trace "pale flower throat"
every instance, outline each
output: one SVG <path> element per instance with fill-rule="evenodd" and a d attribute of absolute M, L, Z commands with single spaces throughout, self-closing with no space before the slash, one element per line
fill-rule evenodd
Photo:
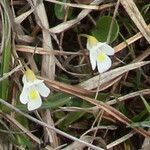
<path fill-rule="evenodd" d="M 100 43 L 99 42 L 96 38 L 92 36 L 88 36 L 87 42 L 88 42 L 90 47 L 92 47 L 98 44 L 96 43 Z"/>
<path fill-rule="evenodd" d="M 28 69 L 25 71 L 26 80 L 29 82 L 32 82 L 36 80 L 36 77 L 32 70 Z"/>

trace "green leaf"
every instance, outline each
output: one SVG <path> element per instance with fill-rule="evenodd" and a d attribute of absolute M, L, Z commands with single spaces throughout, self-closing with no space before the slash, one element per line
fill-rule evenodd
<path fill-rule="evenodd" d="M 144 121 L 132 123 L 131 126 L 136 127 L 149 127 L 150 129 L 150 116 L 148 116 Z"/>
<path fill-rule="evenodd" d="M 55 14 L 58 19 L 63 20 L 65 16 L 66 10 L 66 6 L 62 5 L 55 4 L 54 9 Z M 70 8 L 68 13 L 68 17 L 70 17 L 72 13 L 71 9 L 70 11 L 71 8 Z M 64 2 L 71 2 L 68 0 L 64 0 L 63 1 Z M 58 1 L 62 1 L 63 0 L 61 0 Z"/>
<path fill-rule="evenodd" d="M 8 6 L 7 1 L 2 1 L 4 2 L 1 2 L 4 11 L 1 12 L 3 12 L 1 16 L 2 20 L 2 41 L 1 45 L 2 53 L 2 61 L 1 65 L 0 74 L 2 76 L 4 76 L 5 73 L 9 72 L 10 67 L 11 51 L 11 25 L 10 18 L 8 12 L 8 8 L 9 10 Z M 9 85 L 9 80 L 7 79 L 0 82 L 0 97 L 3 99 L 7 99 L 8 95 Z"/>
<path fill-rule="evenodd" d="M 66 118 L 58 125 L 60 128 L 65 129 L 63 128 L 68 128 L 68 126 L 76 121 L 82 117 L 85 113 L 86 112 L 69 112 L 71 113 L 67 114 Z"/>
<path fill-rule="evenodd" d="M 140 95 L 141 98 L 148 112 L 150 113 L 150 106 L 142 95 Z"/>
<path fill-rule="evenodd" d="M 112 21 L 112 17 L 110 16 L 102 16 L 104 17 L 100 17 L 98 20 L 95 28 L 93 28 L 92 33 L 93 36 L 97 38 L 100 42 L 106 42 L 108 37 L 108 34 L 110 29 L 110 25 Z M 112 43 L 118 36 L 119 30 L 119 26 L 116 20 L 114 18 L 113 23 L 112 29 L 111 31 L 109 43 Z"/>
<path fill-rule="evenodd" d="M 150 129 L 150 121 L 144 121 L 140 122 L 132 123 L 131 125 L 135 127 L 149 127 Z"/>
<path fill-rule="evenodd" d="M 134 122 L 138 122 L 142 120 L 143 120 L 143 118 L 147 115 L 147 111 L 145 110 L 142 111 L 138 114 L 133 117 L 132 120 Z"/>
<path fill-rule="evenodd" d="M 69 125 L 79 120 L 86 112 L 82 111 L 78 111 L 80 112 L 70 112 L 66 115 L 64 117 L 66 118 L 60 122 L 58 126 L 62 129 L 64 130 L 68 128 Z M 86 103 L 78 98 L 74 98 L 74 100 L 73 98 L 68 106 L 71 107 L 88 108 L 86 107 L 88 107 L 87 103 Z"/>
<path fill-rule="evenodd" d="M 32 140 L 28 140 L 30 139 L 22 134 L 18 135 L 20 134 L 17 135 L 16 133 L 16 136 L 18 144 L 18 145 L 22 146 L 19 148 L 24 149 L 30 148 L 31 149 L 32 148 L 33 150 L 33 146 L 36 146 L 30 141 Z"/>
<path fill-rule="evenodd" d="M 29 128 L 28 124 L 29 126 L 28 119 L 27 118 L 19 114 L 16 114 L 16 120 L 24 126 L 24 127 L 28 129 Z"/>
<path fill-rule="evenodd" d="M 148 5 L 144 5 L 141 11 L 141 13 L 146 14 L 147 14 L 150 9 L 150 4 L 146 4 Z"/>
<path fill-rule="evenodd" d="M 60 107 L 68 103 L 72 98 L 72 96 L 61 93 L 57 93 L 55 94 L 54 94 L 48 97 L 47 101 L 43 101 L 42 107 L 41 108 L 43 109 L 52 108 L 52 109 Z"/>

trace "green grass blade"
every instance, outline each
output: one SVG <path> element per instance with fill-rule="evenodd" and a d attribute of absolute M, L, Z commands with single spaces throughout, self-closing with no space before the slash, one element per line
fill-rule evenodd
<path fill-rule="evenodd" d="M 1 48 L 2 52 L 2 60 L 0 73 L 2 77 L 5 73 L 9 72 L 10 67 L 11 45 L 11 24 L 8 12 L 8 6 L 7 8 L 8 4 L 5 2 L 7 1 L 2 1 L 1 3 L 3 7 L 1 11 L 2 25 L 2 44 Z M 3 81 L 0 84 L 0 97 L 4 99 L 7 99 L 8 95 L 9 84 L 9 80 L 7 79 Z"/>

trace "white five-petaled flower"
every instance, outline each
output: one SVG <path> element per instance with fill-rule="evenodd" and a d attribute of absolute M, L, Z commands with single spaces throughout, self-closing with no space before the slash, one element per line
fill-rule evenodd
<path fill-rule="evenodd" d="M 106 71 L 110 68 L 112 63 L 110 58 L 108 57 L 114 55 L 114 49 L 110 46 L 108 44 L 99 42 L 95 37 L 91 36 L 88 35 L 87 38 L 87 46 L 86 44 L 88 51 L 89 49 L 89 55 L 92 68 L 94 70 L 96 67 L 97 66 L 99 74 L 100 73 L 102 73 Z"/>
<path fill-rule="evenodd" d="M 50 91 L 50 90 L 43 82 L 43 80 L 41 80 L 37 79 L 35 75 L 32 70 L 28 69 L 27 69 L 24 74 L 22 79 L 23 85 L 24 83 L 23 87 L 20 97 L 20 102 L 23 104 L 27 104 L 27 107 L 29 111 L 35 110 L 35 109 L 39 108 L 42 104 L 41 96 L 46 97 L 49 95 Z"/>

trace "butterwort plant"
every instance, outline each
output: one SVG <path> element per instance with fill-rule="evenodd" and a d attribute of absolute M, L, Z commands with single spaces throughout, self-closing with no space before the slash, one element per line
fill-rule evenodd
<path fill-rule="evenodd" d="M 50 93 L 50 89 L 46 86 L 43 80 L 41 80 L 37 79 L 34 73 L 31 69 L 27 68 L 25 72 L 24 73 L 23 78 L 22 76 L 23 87 L 22 91 L 20 95 L 20 102 L 23 104 L 27 104 L 27 107 L 29 111 L 31 111 L 37 109 L 42 106 L 42 101 L 41 96 L 43 97 L 47 97 Z"/>
<path fill-rule="evenodd" d="M 86 46 L 89 51 L 89 56 L 92 68 L 92 70 L 96 70 L 95 69 L 97 65 L 98 72 L 101 73 L 105 72 L 106 71 L 111 67 L 112 63 L 112 62 L 109 56 L 115 55 L 113 54 L 115 53 L 114 49 L 105 42 L 99 42 L 94 36 L 86 35 L 87 39 L 87 43 Z"/>

